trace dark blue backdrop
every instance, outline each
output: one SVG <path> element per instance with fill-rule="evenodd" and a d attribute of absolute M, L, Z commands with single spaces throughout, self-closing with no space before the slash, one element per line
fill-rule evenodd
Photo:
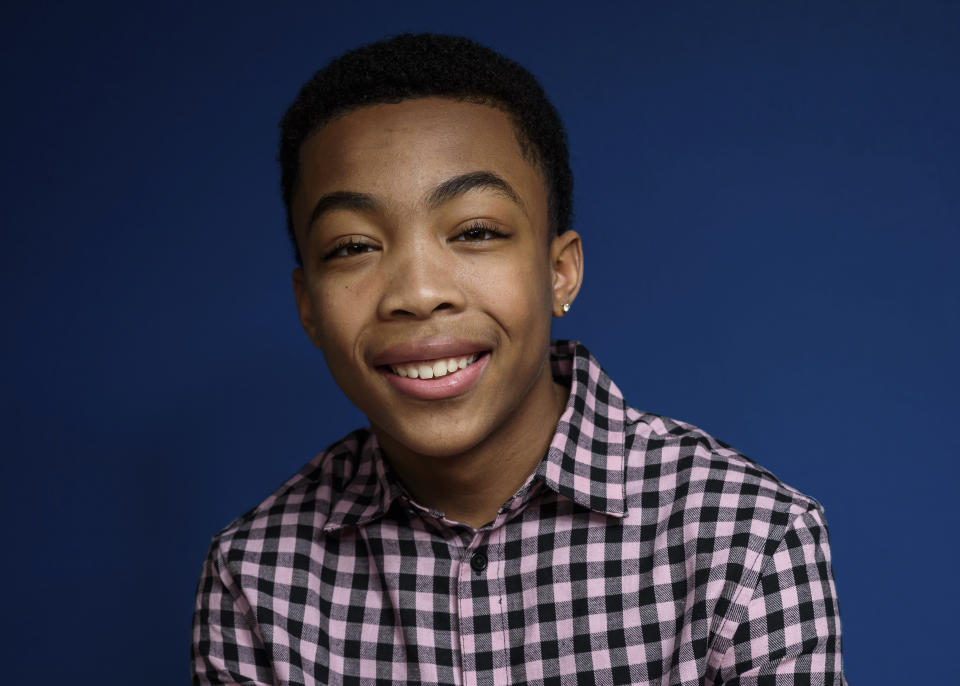
<path fill-rule="evenodd" d="M 328 59 L 352 46 L 404 30 L 456 31 L 482 41 L 527 65 L 542 81 L 568 123 L 577 187 L 577 222 L 587 253 L 585 290 L 555 333 L 584 340 L 637 407 L 689 420 L 737 447 L 825 505 L 831 529 L 849 676 L 857 683 L 949 683 L 954 677 L 957 600 L 957 398 L 960 109 L 960 5 L 930 2 L 542 3 L 466 3 L 241 3 L 6 3 L 0 45 L 3 92 L 2 425 L 4 652 L 2 683 L 184 684 L 194 585 L 210 535 L 259 500 L 324 446 L 364 420 L 341 396 L 296 322 L 275 163 L 276 122 L 302 82 Z"/>

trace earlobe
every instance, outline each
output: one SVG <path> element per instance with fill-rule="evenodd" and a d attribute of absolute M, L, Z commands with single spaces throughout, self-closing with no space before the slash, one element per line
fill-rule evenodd
<path fill-rule="evenodd" d="M 551 249 L 553 312 L 554 316 L 561 317 L 569 310 L 579 291 L 583 276 L 583 254 L 580 236 L 575 231 L 569 230 L 553 239 Z"/>
<path fill-rule="evenodd" d="M 292 273 L 292 281 L 298 314 L 302 327 L 315 347 L 322 349 L 318 337 L 318 332 L 312 306 L 312 302 L 309 293 L 306 281 L 306 277 L 301 267 L 296 267 Z"/>

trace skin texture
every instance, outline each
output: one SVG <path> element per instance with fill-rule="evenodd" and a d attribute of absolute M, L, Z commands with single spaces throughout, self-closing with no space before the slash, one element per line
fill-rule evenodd
<path fill-rule="evenodd" d="M 301 148 L 301 180 L 291 203 L 294 228 L 305 265 L 292 273 L 300 321 L 314 345 L 323 351 L 333 377 L 345 394 L 367 417 L 393 467 L 415 500 L 476 528 L 494 519 L 498 510 L 532 472 L 548 447 L 569 391 L 553 382 L 548 361 L 551 318 L 574 300 L 581 283 L 583 258 L 579 235 L 572 231 L 549 238 L 547 218 L 547 194 L 540 172 L 523 155 L 508 115 L 493 107 L 441 98 L 427 98 L 363 108 L 333 121 L 307 140 Z M 489 359 L 473 387 L 456 397 L 433 401 L 414 398 L 397 391 L 374 360 L 393 345 L 440 336 L 466 340 L 489 351 Z M 513 193 L 482 185 L 437 201 L 434 191 L 449 178 L 476 172 L 490 173 L 506 182 Z M 319 201 L 340 198 L 312 221 Z"/>

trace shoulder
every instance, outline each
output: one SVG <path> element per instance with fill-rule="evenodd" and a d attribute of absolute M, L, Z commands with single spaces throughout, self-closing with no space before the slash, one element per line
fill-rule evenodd
<path fill-rule="evenodd" d="M 822 516 L 822 507 L 817 501 L 786 484 L 758 463 L 692 424 L 627 408 L 627 491 L 629 507 L 645 520 L 682 525 L 690 539 L 722 538 L 726 545 L 743 546 L 761 555 L 770 555 L 783 538 L 792 521 L 813 510 Z"/>
<path fill-rule="evenodd" d="M 233 521 L 213 537 L 213 546 L 222 549 L 245 548 L 247 542 L 283 537 L 287 532 L 292 533 L 305 525 L 312 531 L 321 531 L 347 500 L 364 496 L 376 479 L 376 470 L 373 459 L 375 438 L 369 429 L 358 429 L 326 448 L 256 506 Z"/>

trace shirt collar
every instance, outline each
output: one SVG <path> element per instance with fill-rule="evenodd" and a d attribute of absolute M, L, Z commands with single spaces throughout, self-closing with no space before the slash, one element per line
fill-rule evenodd
<path fill-rule="evenodd" d="M 578 342 L 559 340 L 551 344 L 551 367 L 554 380 L 570 387 L 568 399 L 547 452 L 533 476 L 555 492 L 591 510 L 612 516 L 623 517 L 626 513 L 624 444 L 625 404 L 621 392 L 584 345 Z M 370 430 L 353 434 L 348 440 L 355 466 L 350 475 L 342 474 L 340 497 L 333 503 L 323 529 L 328 532 L 347 526 L 361 526 L 385 514 L 405 492 L 383 455 L 376 437 Z M 331 458 L 350 459 L 348 455 L 338 456 L 334 454 Z"/>
<path fill-rule="evenodd" d="M 571 385 L 568 400 L 545 458 L 538 467 L 536 474 L 549 488 L 583 506 L 597 512 L 620 517 L 626 515 L 625 476 L 625 403 L 621 392 L 583 344 L 575 341 L 554 341 L 551 350 L 551 363 L 554 377 L 558 382 Z"/>
<path fill-rule="evenodd" d="M 403 489 L 384 457 L 375 434 L 368 428 L 353 433 L 350 437 L 338 444 L 328 457 L 328 463 L 334 465 L 329 471 L 337 472 L 333 491 L 334 499 L 323 527 L 323 531 L 333 531 L 343 527 L 364 525 L 384 515 L 402 494 Z M 343 454 L 338 454 L 344 447 Z"/>

